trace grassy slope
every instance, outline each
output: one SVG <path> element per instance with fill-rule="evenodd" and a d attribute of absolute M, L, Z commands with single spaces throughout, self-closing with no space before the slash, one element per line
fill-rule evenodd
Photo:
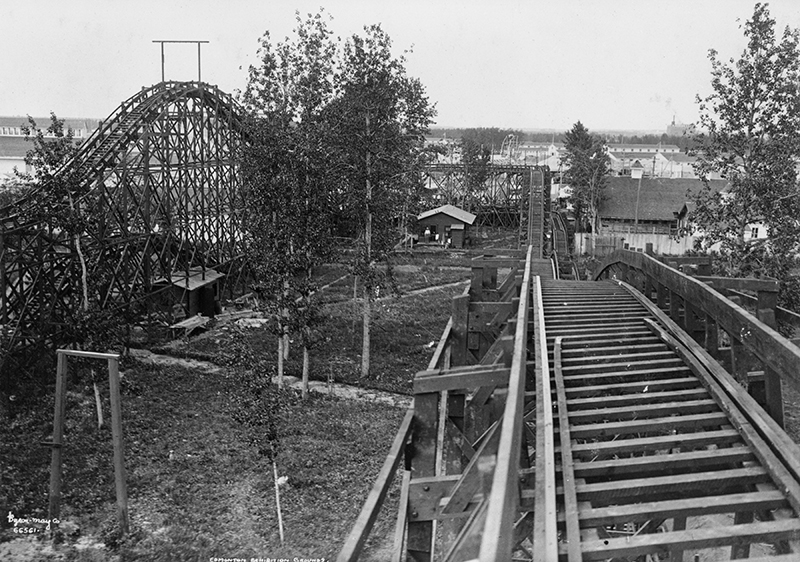
<path fill-rule="evenodd" d="M 341 546 L 380 467 L 403 412 L 395 408 L 317 396 L 305 402 L 290 393 L 285 396 L 288 405 L 280 420 L 281 448 L 278 458 L 279 471 L 289 477 L 289 484 L 281 489 L 287 541 L 280 548 L 271 466 L 258 456 L 230 415 L 235 374 L 211 375 L 178 368 L 163 369 L 136 365 L 127 369 L 123 397 L 123 412 L 130 507 L 134 534 L 120 546 L 124 560 L 203 561 L 210 557 L 293 556 L 333 556 Z M 79 521 L 84 534 L 94 534 L 109 543 L 114 543 L 114 493 L 109 430 L 95 430 L 89 386 L 70 396 L 65 454 L 63 518 Z M 47 429 L 51 409 L 43 406 L 13 427 L 4 427 L 0 436 L 5 495 L 2 508 L 23 516 L 46 516 L 48 452 L 30 438 Z"/>

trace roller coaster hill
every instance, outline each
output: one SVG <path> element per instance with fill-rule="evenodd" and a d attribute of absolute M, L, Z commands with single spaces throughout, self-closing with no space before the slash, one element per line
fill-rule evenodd
<path fill-rule="evenodd" d="M 207 83 L 165 81 L 140 91 L 122 103 L 79 148 L 77 155 L 58 172 L 70 181 L 79 197 L 74 204 L 84 216 L 92 216 L 78 242 L 36 208 L 44 188 L 36 187 L 19 201 L 0 210 L 0 335 L 1 339 L 0 372 L 3 386 L 31 366 L 27 361 L 49 357 L 44 351 L 55 348 L 82 305 L 82 253 L 92 288 L 92 305 L 128 318 L 169 304 L 180 292 L 214 279 L 214 294 L 232 296 L 244 288 L 248 278 L 243 231 L 246 217 L 236 159 L 247 138 L 244 114 L 230 95 Z M 527 193 L 532 182 L 544 183 L 545 170 L 521 166 L 492 166 L 482 186 L 469 186 L 462 166 L 432 166 L 427 169 L 423 180 L 440 203 L 456 203 L 476 211 L 482 224 L 518 228 L 528 209 Z M 522 245 L 529 234 L 520 230 Z"/>
<path fill-rule="evenodd" d="M 80 147 L 76 155 L 61 170 L 80 186 L 75 192 L 82 194 L 74 204 L 84 213 L 96 218 L 79 239 L 89 279 L 97 280 L 92 300 L 97 306 L 112 310 L 145 310 L 155 292 L 165 295 L 175 283 L 188 287 L 191 280 L 219 277 L 217 291 L 232 294 L 243 283 L 245 275 L 243 224 L 245 218 L 239 177 L 236 170 L 236 156 L 245 139 L 242 113 L 231 96 L 204 82 L 166 82 L 145 88 L 123 102 Z M 0 319 L 3 330 L 3 381 L 23 369 L 22 357 L 40 357 L 39 350 L 52 349 L 75 310 L 81 309 L 81 267 L 74 239 L 48 221 L 36 219 L 37 191 L 43 188 L 34 186 L 33 192 L 0 211 Z"/>
<path fill-rule="evenodd" d="M 373 545 L 387 538 L 370 535 L 377 520 L 394 520 L 393 561 L 673 562 L 742 559 L 788 562 L 800 560 L 800 448 L 783 429 L 785 396 L 796 396 L 800 388 L 800 348 L 775 331 L 777 319 L 799 322 L 800 317 L 776 306 L 777 281 L 712 277 L 709 258 L 657 256 L 643 249 L 620 249 L 605 257 L 591 280 L 578 280 L 566 249 L 566 227 L 557 213 L 546 217 L 542 183 L 531 182 L 521 218 L 519 249 L 499 250 L 474 259 L 471 285 L 452 302 L 452 313 L 429 365 L 413 378 L 413 402 L 392 442 L 386 444 L 387 456 L 338 557 L 339 562 L 367 559 Z M 541 243 L 551 231 L 552 253 Z"/>

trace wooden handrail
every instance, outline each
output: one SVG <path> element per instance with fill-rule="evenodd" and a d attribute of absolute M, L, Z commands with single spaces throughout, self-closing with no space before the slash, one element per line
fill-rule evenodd
<path fill-rule="evenodd" d="M 453 328 L 453 319 L 450 317 L 436 348 L 435 352 L 430 361 L 428 366 L 428 370 L 433 370 L 439 368 L 444 353 L 451 336 Z"/>
<path fill-rule="evenodd" d="M 411 431 L 414 414 L 413 406 L 406 413 L 381 470 L 344 545 L 337 558 L 337 562 L 349 562 L 357 560 L 367 540 L 391 485 L 400 462 L 403 457 L 406 442 Z"/>
<path fill-rule="evenodd" d="M 620 263 L 639 270 L 688 302 L 695 308 L 710 316 L 717 323 L 719 327 L 739 340 L 746 349 L 753 354 L 766 366 L 772 369 L 784 380 L 793 384 L 796 388 L 800 388 L 800 349 L 769 326 L 704 283 L 680 272 L 643 253 L 626 250 L 616 250 L 603 261 L 594 276 L 595 280 L 599 279 L 603 272 L 613 265 Z"/>
<path fill-rule="evenodd" d="M 779 322 L 783 322 L 795 327 L 800 327 L 800 315 L 783 307 L 776 307 L 775 312 L 776 320 Z M 748 305 L 757 306 L 759 300 L 755 297 L 735 290 L 728 290 L 727 292 L 739 298 L 744 302 L 748 302 Z"/>
<path fill-rule="evenodd" d="M 522 438 L 524 401 L 526 374 L 527 334 L 531 280 L 531 263 L 533 246 L 529 246 L 520 297 L 514 341 L 514 345 L 507 397 L 501 424 L 501 432 L 488 509 L 480 550 L 480 561 L 510 560 L 512 550 L 513 530 L 519 502 L 518 477 L 521 442 Z"/>

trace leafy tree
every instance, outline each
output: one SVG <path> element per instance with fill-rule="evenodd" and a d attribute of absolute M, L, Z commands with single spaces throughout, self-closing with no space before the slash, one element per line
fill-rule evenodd
<path fill-rule="evenodd" d="M 700 243 L 704 249 L 717 244 L 728 274 L 733 276 L 770 275 L 786 281 L 800 246 L 800 199 L 798 192 L 796 163 L 800 153 L 800 33 L 787 27 L 780 38 L 776 37 L 775 24 L 765 4 L 756 3 L 752 18 L 743 25 L 747 45 L 739 59 L 726 64 L 713 49 L 709 51 L 713 93 L 705 98 L 697 98 L 700 111 L 700 130 L 695 137 L 697 144 L 690 152 L 698 157 L 695 167 L 705 185 L 696 198 L 696 207 L 689 218 L 699 227 Z M 766 226 L 768 238 L 760 240 L 746 238 L 750 225 L 761 222 Z M 711 190 L 708 178 L 715 171 L 729 182 L 722 192 Z"/>
<path fill-rule="evenodd" d="M 398 238 L 397 226 L 404 219 L 400 215 L 411 208 L 408 202 L 420 188 L 419 169 L 424 158 L 424 135 L 434 115 L 420 81 L 407 75 L 404 57 L 395 58 L 391 52 L 391 40 L 378 24 L 366 27 L 364 37 L 355 35 L 346 42 L 341 63 L 336 76 L 337 95 L 330 107 L 330 118 L 333 125 L 331 139 L 336 155 L 335 169 L 340 185 L 340 200 L 346 216 L 358 234 L 358 248 L 352 271 L 363 281 L 363 327 L 362 376 L 368 376 L 370 359 L 370 329 L 373 299 L 386 278 L 376 266 L 378 262 L 388 262 L 389 255 Z"/>
<path fill-rule="evenodd" d="M 243 153 L 242 168 L 248 211 L 249 252 L 257 280 L 255 287 L 264 308 L 275 315 L 274 331 L 278 337 L 278 378 L 282 381 L 283 361 L 288 355 L 288 338 L 290 331 L 298 334 L 302 342 L 304 355 L 303 370 L 304 392 L 308 389 L 309 349 L 314 343 L 313 327 L 321 318 L 312 296 L 316 287 L 312 280 L 313 266 L 329 258 L 333 250 L 330 232 L 332 211 L 331 186 L 327 143 L 330 133 L 326 110 L 332 99 L 334 67 L 338 50 L 322 14 L 303 20 L 297 15 L 296 39 L 272 44 L 268 33 L 261 39 L 260 66 L 250 68 L 248 85 L 242 101 L 249 112 L 250 145 Z"/>
<path fill-rule="evenodd" d="M 610 168 L 609 159 L 604 140 L 600 137 L 591 133 L 579 120 L 571 129 L 565 133 L 565 151 L 562 161 L 567 171 L 565 175 L 566 181 L 572 189 L 572 200 L 576 210 L 576 217 L 580 226 L 586 231 L 590 231 L 594 239 L 599 228 L 599 209 Z"/>
<path fill-rule="evenodd" d="M 95 205 L 88 183 L 81 181 L 79 170 L 71 163 L 78 149 L 72 130 L 64 127 L 64 121 L 52 113 L 47 129 L 40 128 L 32 117 L 28 117 L 28 125 L 22 128 L 25 138 L 33 145 L 24 158 L 32 173 L 17 172 L 17 179 L 23 186 L 17 192 L 25 194 L 24 209 L 31 223 L 39 225 L 40 235 L 63 240 L 67 246 L 71 245 L 79 263 L 79 295 L 69 294 L 72 306 L 66 318 L 53 319 L 62 326 L 57 338 L 62 345 L 74 345 L 81 349 L 105 351 L 122 343 L 121 327 L 125 317 L 104 304 L 100 296 L 110 274 L 113 261 L 105 259 L 101 252 L 94 251 L 93 237 L 100 227 L 102 209 Z M 98 418 L 102 420 L 99 391 L 94 369 L 90 369 L 98 407 Z"/>

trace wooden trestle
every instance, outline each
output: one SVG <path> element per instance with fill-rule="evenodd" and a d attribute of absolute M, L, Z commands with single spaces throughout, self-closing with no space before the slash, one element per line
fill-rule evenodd
<path fill-rule="evenodd" d="M 453 315 L 429 368 L 415 376 L 415 400 L 372 493 L 338 560 L 356 560 L 405 451 L 405 460 L 395 542 L 395 560 L 433 561 L 589 561 L 800 560 L 800 449 L 728 372 L 664 311 L 692 313 L 688 300 L 678 306 L 675 293 L 655 299 L 650 285 L 644 295 L 620 279 L 589 282 L 555 280 L 549 260 L 532 260 L 530 251 L 524 266 L 512 255 L 510 272 L 502 286 L 495 286 L 497 257 L 475 266 L 470 293 L 455 299 Z M 788 352 L 800 360 L 800 350 Z"/>

